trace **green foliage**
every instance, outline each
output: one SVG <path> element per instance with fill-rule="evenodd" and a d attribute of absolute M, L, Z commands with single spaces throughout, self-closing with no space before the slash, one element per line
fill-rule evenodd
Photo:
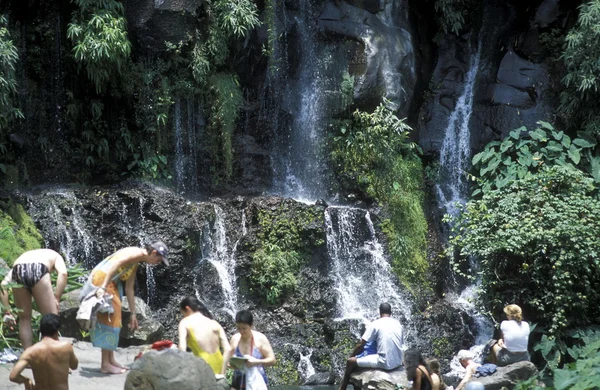
<path fill-rule="evenodd" d="M 475 5 L 475 0 L 435 0 L 435 10 L 437 14 L 438 23 L 444 33 L 450 33 L 458 34 L 463 27 L 468 21 L 470 15 Z"/>
<path fill-rule="evenodd" d="M 600 229 L 600 205 L 597 188 L 593 180 L 582 172 L 566 166 L 543 167 L 534 175 L 527 175 L 504 186 L 484 192 L 481 199 L 468 202 L 462 213 L 456 220 L 450 240 L 453 249 L 460 249 L 460 256 L 478 256 L 482 265 L 482 292 L 480 298 L 495 313 L 500 313 L 504 305 L 511 302 L 522 302 L 531 318 L 535 319 L 552 335 L 559 335 L 570 328 L 587 326 L 597 320 L 597 308 L 600 303 L 600 293 L 595 286 L 600 282 L 600 237 L 597 233 Z"/>
<path fill-rule="evenodd" d="M 567 124 L 581 128 L 592 134 L 599 135 L 600 131 L 599 99 L 600 75 L 600 63 L 596 60 L 600 55 L 600 31 L 598 27 L 600 23 L 600 0 L 593 0 L 583 3 L 579 8 L 579 14 L 577 23 L 569 32 L 565 38 L 565 47 L 561 57 L 566 70 L 563 82 L 566 88 L 561 94 L 559 112 Z"/>
<path fill-rule="evenodd" d="M 349 106 L 353 104 L 354 98 L 354 87 L 355 77 L 351 75 L 345 70 L 342 77 L 341 89 L 342 97 L 342 108 L 345 109 Z"/>
<path fill-rule="evenodd" d="M 210 122 L 210 128 L 213 138 L 213 161 L 219 163 L 219 157 L 223 157 L 220 166 L 214 168 L 216 171 L 220 169 L 223 175 L 226 180 L 230 179 L 232 175 L 233 156 L 232 141 L 233 133 L 238 115 L 239 108 L 244 101 L 237 76 L 225 73 L 220 73 L 210 77 L 209 82 L 212 99 Z"/>
<path fill-rule="evenodd" d="M 362 191 L 379 202 L 390 217 L 383 222 L 381 227 L 388 239 L 393 269 L 405 285 L 409 286 L 425 282 L 425 274 L 428 268 L 426 257 L 426 240 L 427 224 L 423 208 L 423 170 L 421 162 L 417 155 L 418 146 L 408 141 L 408 126 L 382 103 L 372 114 L 355 111 L 352 121 L 341 122 L 338 134 L 333 138 L 332 159 L 342 179 L 355 184 Z"/>
<path fill-rule="evenodd" d="M 264 298 L 269 303 L 276 303 L 295 290 L 297 283 L 296 276 L 299 272 L 302 265 L 309 260 L 309 256 L 315 248 L 325 245 L 325 239 L 322 228 L 324 221 L 323 213 L 318 210 L 297 205 L 290 207 L 285 203 L 274 209 L 258 209 L 258 226 L 257 239 L 260 244 L 253 253 L 252 258 L 251 273 L 249 279 L 250 288 Z"/>
<path fill-rule="evenodd" d="M 535 349 L 542 352 L 548 361 L 554 363 L 550 365 L 552 381 L 551 385 L 546 387 L 540 387 L 536 385 L 537 377 L 518 384 L 515 390 L 539 390 L 543 389 L 554 390 L 581 390 L 596 389 L 600 379 L 600 332 L 596 328 L 572 331 L 570 335 L 571 346 L 567 348 L 565 343 L 549 338 L 545 338 L 535 346 Z M 558 361 L 568 362 L 558 369 Z"/>
<path fill-rule="evenodd" d="M 0 258 L 4 259 L 11 266 L 15 259 L 26 251 L 40 248 L 43 243 L 43 239 L 34 224 L 21 205 L 9 200 L 5 202 L 0 202 Z"/>
<path fill-rule="evenodd" d="M 21 111 L 15 107 L 14 99 L 16 95 L 16 80 L 15 69 L 19 58 L 17 49 L 10 37 L 10 33 L 7 27 L 8 22 L 4 15 L 0 15 L 0 158 L 7 153 L 7 146 L 4 132 L 12 121 L 23 117 Z"/>
<path fill-rule="evenodd" d="M 88 77 L 95 87 L 97 93 L 101 93 L 105 88 L 110 78 L 120 74 L 123 68 L 127 64 L 131 51 L 131 45 L 128 38 L 123 4 L 115 0 L 71 0 L 80 8 L 73 14 L 73 18 L 68 27 L 67 36 L 73 43 L 73 54 L 77 62 L 85 66 Z"/>
<path fill-rule="evenodd" d="M 279 301 L 279 299 L 295 289 L 297 285 L 296 275 L 300 267 L 301 261 L 300 257 L 296 252 L 291 250 L 285 251 L 275 244 L 265 243 L 263 247 L 254 252 L 251 271 L 252 288 L 265 297 L 267 302 L 273 304 Z"/>
<path fill-rule="evenodd" d="M 487 144 L 484 150 L 473 157 L 472 164 L 479 174 L 479 187 L 472 193 L 475 195 L 495 189 L 500 189 L 508 185 L 517 179 L 522 179 L 534 175 L 543 167 L 557 165 L 574 169 L 579 167 L 588 169 L 597 182 L 600 182 L 600 159 L 592 155 L 591 151 L 596 145 L 596 140 L 588 134 L 580 132 L 579 137 L 572 139 L 562 131 L 557 131 L 550 123 L 539 121 L 539 127 L 530 132 L 524 127 L 512 131 L 508 137 L 501 141 L 494 141 Z"/>

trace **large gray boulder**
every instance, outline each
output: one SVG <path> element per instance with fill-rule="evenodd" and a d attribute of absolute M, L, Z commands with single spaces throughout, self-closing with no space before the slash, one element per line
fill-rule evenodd
<path fill-rule="evenodd" d="M 128 327 L 131 315 L 127 299 L 124 299 L 122 307 L 122 323 L 123 327 L 120 334 L 120 346 L 126 346 L 148 344 L 152 343 L 161 339 L 164 333 L 164 328 L 162 324 L 152 318 L 151 315 L 150 310 L 144 301 L 140 297 L 135 297 L 136 307 L 136 315 L 139 325 L 138 329 L 131 331 Z"/>
<path fill-rule="evenodd" d="M 497 371 L 492 375 L 486 377 L 474 378 L 468 382 L 477 382 L 483 384 L 486 390 L 500 390 L 505 387 L 510 389 L 520 382 L 528 379 L 538 374 L 538 371 L 534 364 L 530 362 L 519 362 L 503 367 L 498 367 Z"/>
<path fill-rule="evenodd" d="M 407 388 L 408 382 L 405 370 L 402 366 L 401 368 L 395 370 L 387 371 L 371 369 L 360 369 L 351 374 L 350 383 L 354 388 L 356 390 L 394 390 L 396 385 L 400 384 Z"/>
<path fill-rule="evenodd" d="M 124 388 L 126 390 L 169 390 L 173 389 L 182 390 L 228 390 L 228 385 L 223 381 L 217 381 L 211 368 L 205 361 L 189 353 L 174 349 L 168 349 L 163 351 L 152 351 L 145 354 L 133 364 L 130 372 L 127 376 Z"/>

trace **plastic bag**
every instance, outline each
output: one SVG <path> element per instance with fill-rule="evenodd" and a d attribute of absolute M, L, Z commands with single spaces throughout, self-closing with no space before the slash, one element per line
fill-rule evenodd
<path fill-rule="evenodd" d="M 251 367 L 246 369 L 246 390 L 267 390 L 267 386 L 263 377 L 260 372 L 258 367 Z"/>

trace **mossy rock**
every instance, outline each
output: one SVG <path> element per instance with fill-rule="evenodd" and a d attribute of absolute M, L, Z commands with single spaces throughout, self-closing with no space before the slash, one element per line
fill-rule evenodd
<path fill-rule="evenodd" d="M 9 201 L 0 202 L 0 258 L 3 258 L 9 266 L 23 253 L 30 250 L 41 248 L 44 241 L 31 218 L 25 211 L 22 205 L 9 200 Z"/>

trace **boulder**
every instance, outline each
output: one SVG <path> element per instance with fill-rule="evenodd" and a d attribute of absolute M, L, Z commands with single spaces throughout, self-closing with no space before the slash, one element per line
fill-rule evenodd
<path fill-rule="evenodd" d="M 402 366 L 400 369 L 388 371 L 369 369 L 359 369 L 352 374 L 350 378 L 350 384 L 353 385 L 355 390 L 394 390 L 397 385 L 402 385 L 407 388 L 408 382 L 405 370 Z"/>
<path fill-rule="evenodd" d="M 131 316 L 127 299 L 124 299 L 122 309 L 122 321 L 123 327 L 120 334 L 120 345 L 125 346 L 149 344 L 161 339 L 164 333 L 164 328 L 162 324 L 152 318 L 148 307 L 144 301 L 139 297 L 135 297 L 136 307 L 136 316 L 138 320 L 139 328 L 132 332 L 127 326 Z"/>
<path fill-rule="evenodd" d="M 82 289 L 77 289 L 70 292 L 63 294 L 60 304 L 59 315 L 61 319 L 61 325 L 60 332 L 63 337 L 71 337 L 79 340 L 83 339 L 80 326 L 76 319 L 76 315 L 79 307 L 79 294 Z"/>
<path fill-rule="evenodd" d="M 173 349 L 169 349 L 162 351 L 152 351 L 145 354 L 132 365 L 132 369 L 127 376 L 124 388 L 126 390 L 165 390 L 169 389 L 188 390 L 227 390 L 229 386 L 223 381 L 217 381 L 213 372 L 209 365 L 201 359 L 189 353 Z"/>
<path fill-rule="evenodd" d="M 312 375 L 305 381 L 301 384 L 305 386 L 324 385 L 333 385 L 335 382 L 335 377 L 333 373 L 329 372 L 320 372 Z"/>
<path fill-rule="evenodd" d="M 520 382 L 528 379 L 538 374 L 538 371 L 534 364 L 530 362 L 519 362 L 503 367 L 498 367 L 495 374 L 485 377 L 474 378 L 469 382 L 477 382 L 483 384 L 486 390 L 500 390 L 505 387 L 510 389 Z"/>

